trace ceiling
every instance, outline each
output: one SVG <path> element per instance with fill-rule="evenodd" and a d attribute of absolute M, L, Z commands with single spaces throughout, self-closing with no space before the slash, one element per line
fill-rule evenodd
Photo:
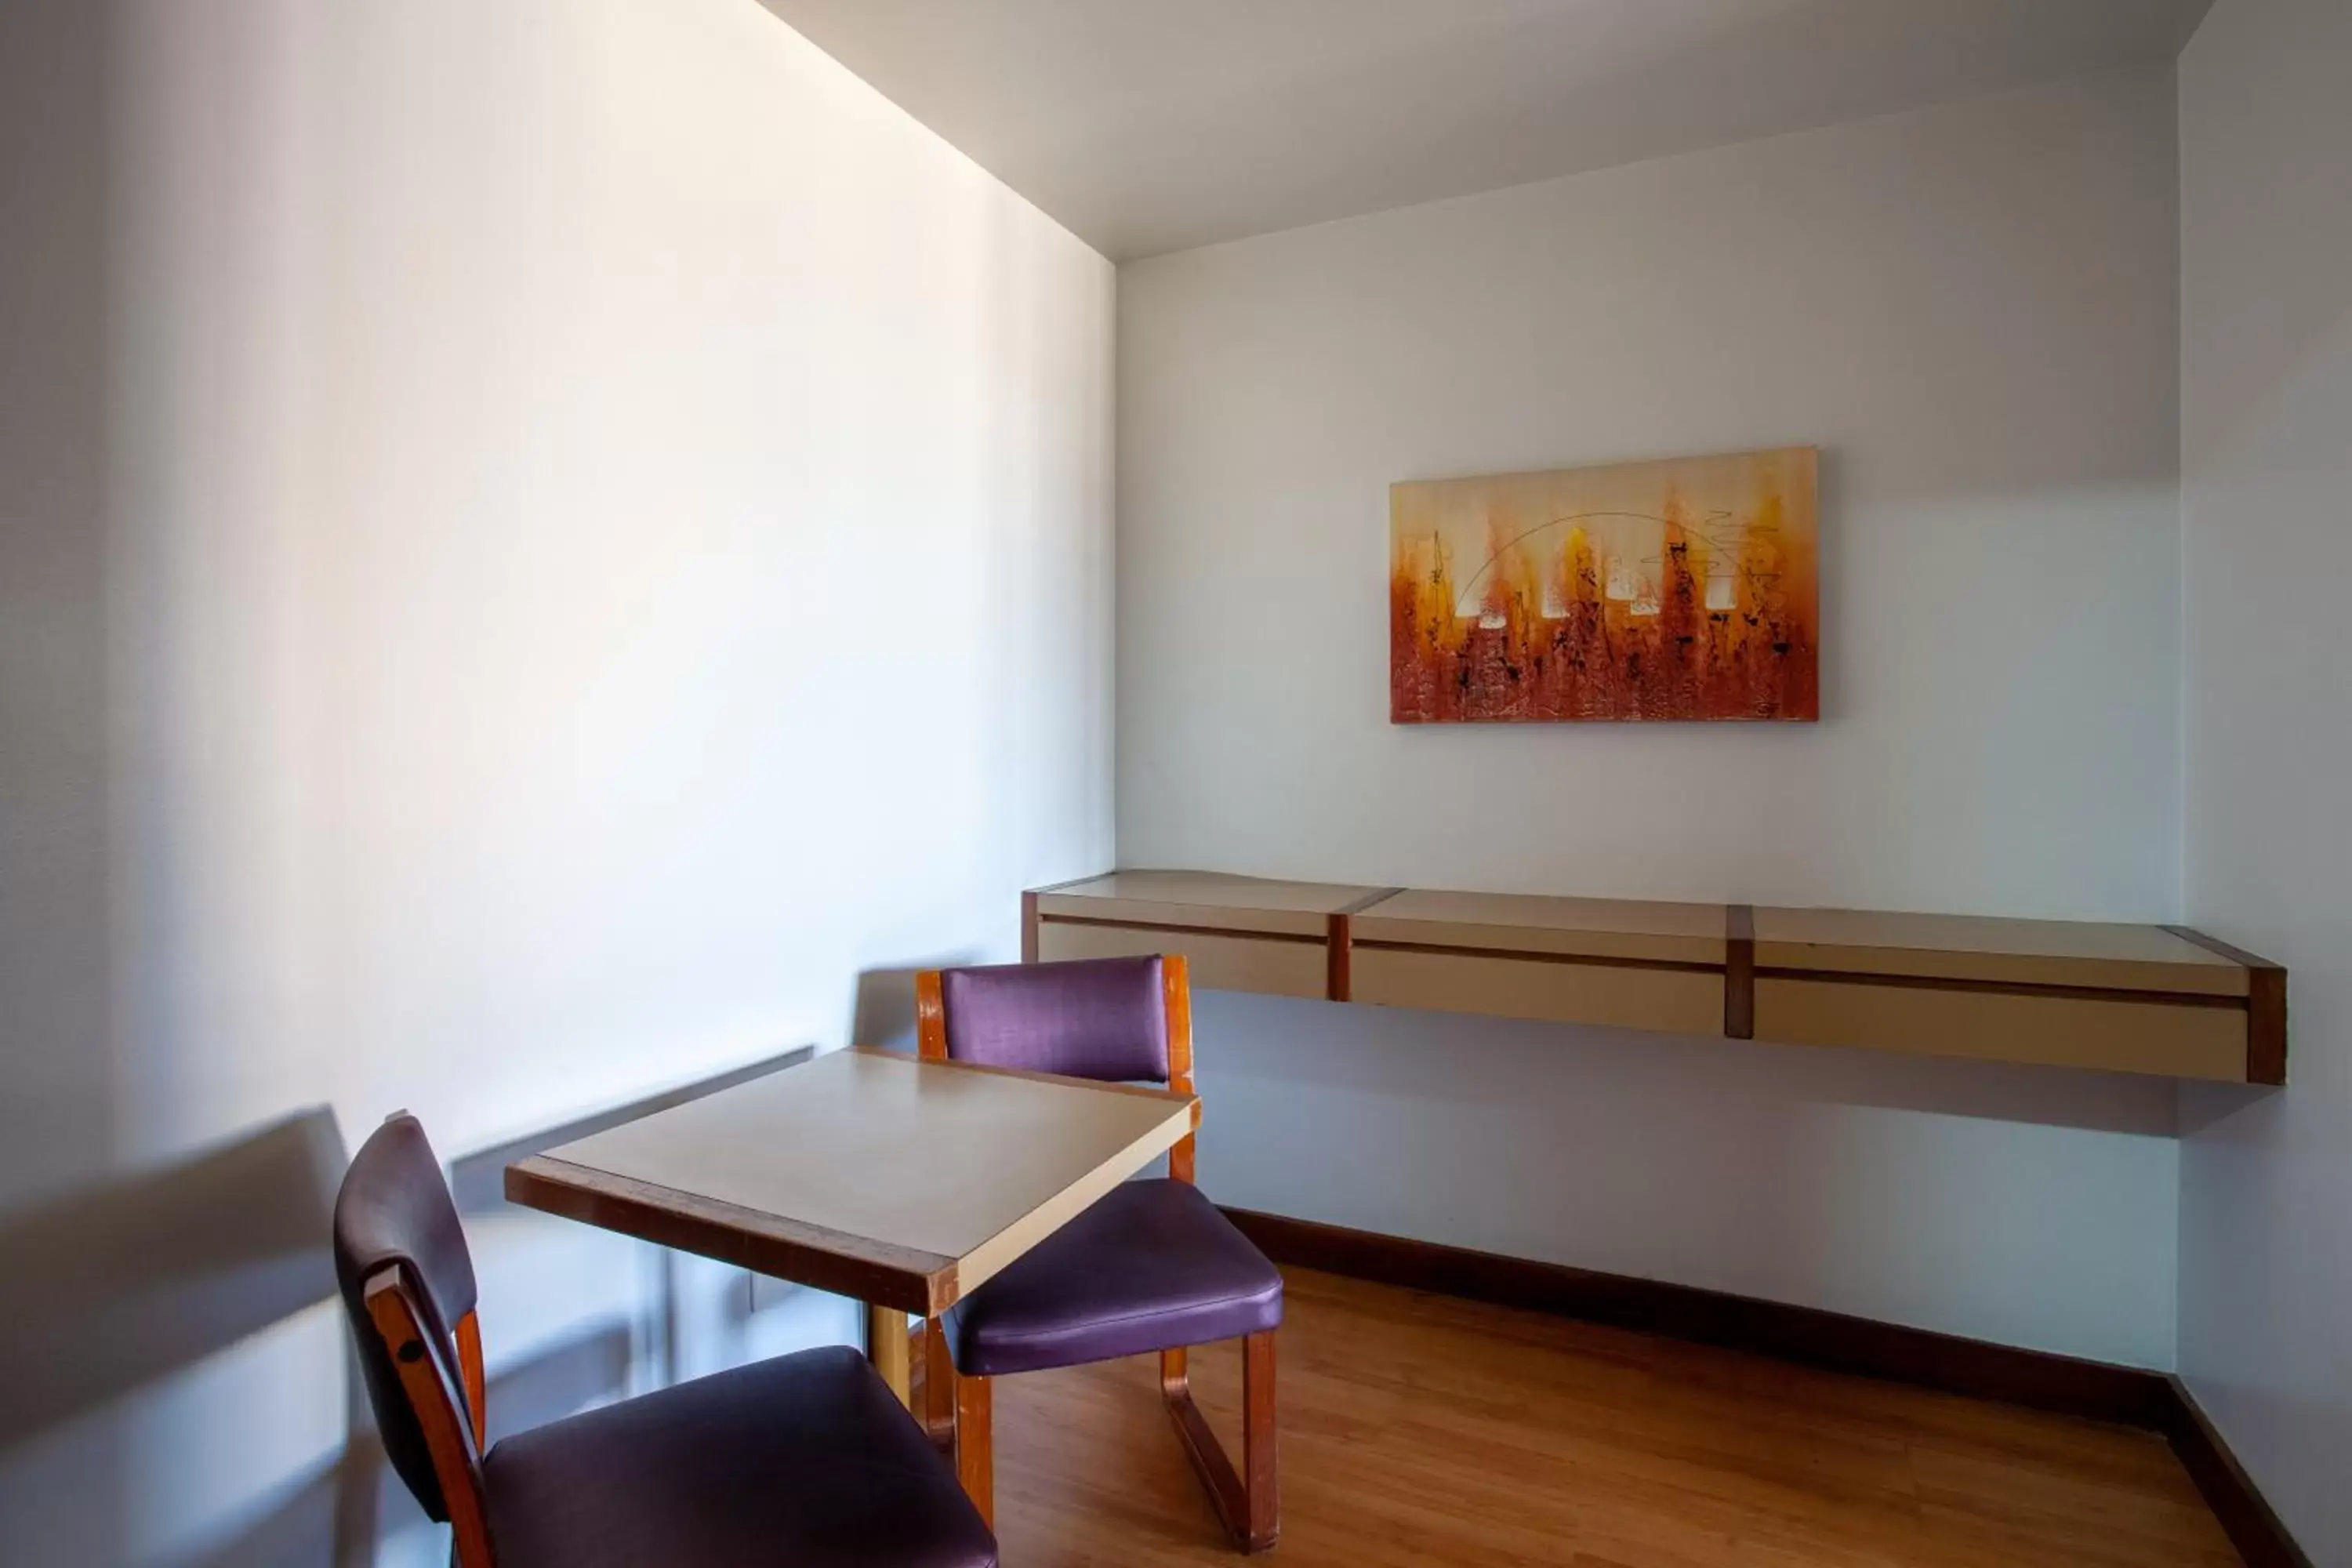
<path fill-rule="evenodd" d="M 1118 260 L 1886 112 L 2108 68 L 2171 60 L 2211 0 L 761 0 L 772 11 L 1096 247 Z"/>

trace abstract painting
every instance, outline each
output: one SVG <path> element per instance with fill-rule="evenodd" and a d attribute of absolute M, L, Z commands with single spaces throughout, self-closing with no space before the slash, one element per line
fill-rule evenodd
<path fill-rule="evenodd" d="M 1805 447 L 1391 486 L 1391 717 L 1394 723 L 1595 721 L 1812 721 L 1818 719 L 1817 448 Z"/>

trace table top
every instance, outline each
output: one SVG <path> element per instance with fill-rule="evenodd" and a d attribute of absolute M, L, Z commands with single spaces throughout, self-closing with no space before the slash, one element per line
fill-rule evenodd
<path fill-rule="evenodd" d="M 884 1306 L 935 1316 L 1173 1145 L 1197 1124 L 1198 1100 L 1173 1090 L 1096 1083 L 858 1048 L 840 1051 L 518 1162 L 507 1170 L 507 1197 L 523 1205 Z"/>

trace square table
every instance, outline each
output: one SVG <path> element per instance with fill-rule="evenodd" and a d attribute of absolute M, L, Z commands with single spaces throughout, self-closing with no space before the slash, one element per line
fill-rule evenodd
<path fill-rule="evenodd" d="M 909 1401 L 908 1313 L 933 1319 L 1194 1130 L 1200 1102 L 1187 1091 L 1109 1084 L 852 1047 L 676 1107 L 509 1165 L 504 1188 L 509 1201 L 866 1302 L 868 1354 L 902 1402 Z"/>

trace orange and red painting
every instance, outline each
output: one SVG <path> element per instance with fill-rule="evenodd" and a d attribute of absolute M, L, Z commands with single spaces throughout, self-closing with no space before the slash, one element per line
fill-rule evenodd
<path fill-rule="evenodd" d="M 1795 447 L 1732 455 L 1391 486 L 1391 699 L 1392 722 L 1607 721 L 1812 721 L 1818 719 L 1817 449 Z"/>

